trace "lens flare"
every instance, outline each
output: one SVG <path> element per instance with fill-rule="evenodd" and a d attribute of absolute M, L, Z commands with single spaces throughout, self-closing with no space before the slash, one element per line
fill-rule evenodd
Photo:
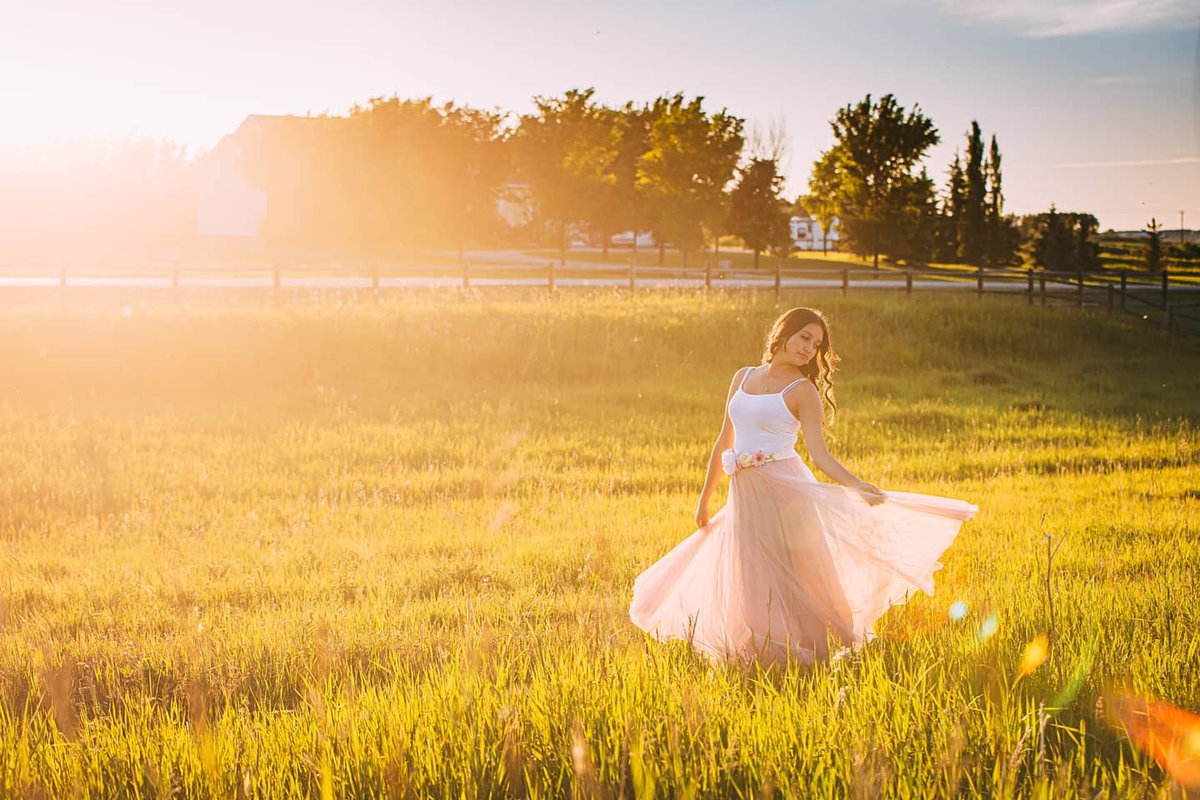
<path fill-rule="evenodd" d="M 978 636 L 980 642 L 986 641 L 990 638 L 998 631 L 999 621 L 997 614 L 991 614 L 984 619 L 980 625 Z"/>
<path fill-rule="evenodd" d="M 1024 676 L 1031 674 L 1038 669 L 1047 658 L 1049 646 L 1049 640 L 1047 635 L 1043 633 L 1037 635 L 1025 648 L 1021 657 L 1019 668 L 1019 675 Z"/>
<path fill-rule="evenodd" d="M 1132 742 L 1167 770 L 1170 775 L 1187 789 L 1200 789 L 1200 716 L 1163 700 L 1144 696 L 1130 695 L 1117 698 L 1114 704 L 1117 715 Z"/>
<path fill-rule="evenodd" d="M 968 606 L 966 602 L 960 600 L 953 603 L 949 609 L 949 616 L 952 621 L 961 621 L 966 615 L 968 611 Z"/>
<path fill-rule="evenodd" d="M 1081 656 L 1075 671 L 1068 682 L 1049 704 L 1048 709 L 1060 710 L 1066 707 L 1079 693 L 1090 674 L 1094 653 L 1093 647 L 1089 647 Z"/>

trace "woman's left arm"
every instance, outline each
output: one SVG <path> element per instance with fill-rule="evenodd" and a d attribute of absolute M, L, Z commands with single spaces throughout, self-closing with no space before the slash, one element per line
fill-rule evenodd
<path fill-rule="evenodd" d="M 818 391 L 812 382 L 806 381 L 796 387 L 787 398 L 789 407 L 800 422 L 807 447 L 814 464 L 834 481 L 856 490 L 871 506 L 884 502 L 885 496 L 880 489 L 858 478 L 843 466 L 828 452 L 824 438 L 822 424 L 822 402 Z"/>

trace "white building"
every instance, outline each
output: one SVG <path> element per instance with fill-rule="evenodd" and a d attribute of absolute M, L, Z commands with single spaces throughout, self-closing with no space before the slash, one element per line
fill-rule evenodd
<path fill-rule="evenodd" d="M 528 184 L 524 183 L 509 182 L 503 185 L 497 195 L 497 215 L 511 228 L 520 228 L 530 224 L 535 216 L 535 208 L 531 190 Z"/>
<path fill-rule="evenodd" d="M 790 228 L 793 250 L 807 251 L 826 250 L 836 250 L 838 241 L 837 221 L 836 217 L 827 236 L 818 220 L 806 214 L 802 216 L 791 216 L 790 221 Z"/>

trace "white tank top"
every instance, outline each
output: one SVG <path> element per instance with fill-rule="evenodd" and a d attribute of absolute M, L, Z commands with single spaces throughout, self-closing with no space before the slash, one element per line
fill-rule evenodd
<path fill-rule="evenodd" d="M 753 454 L 760 450 L 776 460 L 798 456 L 795 450 L 800 424 L 786 404 L 784 395 L 807 378 L 801 378 L 794 381 L 779 392 L 767 394 L 748 394 L 743 390 L 744 381 L 754 367 L 746 370 L 740 383 L 728 405 L 728 413 L 734 429 L 734 450 L 736 454 L 747 453 Z"/>

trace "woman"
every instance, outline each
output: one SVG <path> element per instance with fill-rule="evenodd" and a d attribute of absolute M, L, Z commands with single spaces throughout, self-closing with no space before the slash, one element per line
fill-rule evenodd
<path fill-rule="evenodd" d="M 795 307 L 775 320 L 760 366 L 738 369 L 729 388 L 724 423 L 712 451 L 696 514 L 697 530 L 635 579 L 630 615 L 634 623 L 660 640 L 684 638 L 711 661 L 758 659 L 761 663 L 812 662 L 870 639 L 878 616 L 918 588 L 931 595 L 938 559 L 978 508 L 960 500 L 900 492 L 885 492 L 853 475 L 826 451 L 823 406 L 834 412 L 831 376 L 836 361 L 825 316 L 813 309 Z M 722 471 L 732 476 L 728 503 L 710 518 L 710 499 Z M 841 485 L 819 482 L 794 450 L 800 428 L 815 466 Z"/>

